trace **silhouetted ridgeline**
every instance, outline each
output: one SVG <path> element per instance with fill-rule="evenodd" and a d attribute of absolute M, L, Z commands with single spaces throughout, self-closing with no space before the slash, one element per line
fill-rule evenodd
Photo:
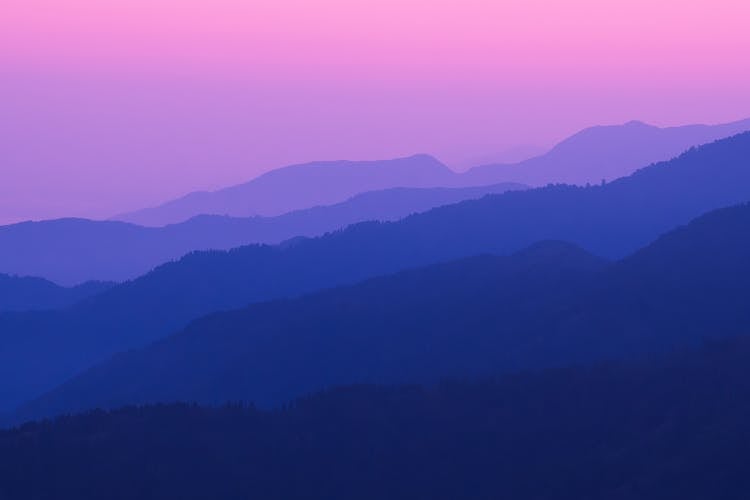
<path fill-rule="evenodd" d="M 425 154 L 392 160 L 364 162 L 318 162 L 281 168 L 267 173 L 246 183 L 213 192 L 196 192 L 156 207 L 120 216 L 120 220 L 151 226 L 180 222 L 201 214 L 226 214 L 236 216 L 273 215 L 323 204 L 337 203 L 358 193 L 395 187 L 426 187 L 473 186 L 509 182 L 521 182 L 537 186 L 549 183 L 567 183 L 574 184 L 599 183 L 601 179 L 611 180 L 630 174 L 638 168 L 651 163 L 670 159 L 689 148 L 750 130 L 750 120 L 711 126 L 701 125 L 661 128 L 638 122 L 630 122 L 623 125 L 590 127 L 564 140 L 547 153 L 516 164 L 480 166 L 461 174 L 453 172 L 437 160 Z"/>
<path fill-rule="evenodd" d="M 74 284 L 89 280 L 109 280 L 122 281 L 135 278 L 159 265 L 196 250 L 227 249 L 255 243 L 276 244 L 293 237 L 321 235 L 359 222 L 373 220 L 385 221 L 394 220 L 439 206 L 507 191 L 526 189 L 524 185 L 508 183 L 481 187 L 457 188 L 398 188 L 364 193 L 336 205 L 315 207 L 274 217 L 260 217 L 238 218 L 214 215 L 201 215 L 182 223 L 159 228 L 142 227 L 120 222 L 67 219 L 23 223 L 0 227 L 0 272 L 44 277 L 63 284 Z"/>
<path fill-rule="evenodd" d="M 115 283 L 101 282 L 89 282 L 73 287 L 68 288 L 62 287 L 44 279 L 38 278 L 15 276 L 0 274 L 0 312 L 13 311 L 24 311 L 65 308 L 72 305 L 86 298 L 111 288 Z"/>
<path fill-rule="evenodd" d="M 177 405 L 122 409 L 108 414 L 100 411 L 35 424 L 0 433 L 0 497 L 5 500 L 170 499 L 384 499 L 453 499 L 702 500 L 706 499 L 745 500 L 750 483 L 746 462 L 750 447 L 750 343 L 745 339 L 710 344 L 697 351 L 645 362 L 529 373 L 480 383 L 447 382 L 431 388 L 359 386 L 339 389 L 301 399 L 280 411 L 266 412 L 235 406 L 214 409 Z"/>
<path fill-rule="evenodd" d="M 229 400 L 253 401 L 266 407 L 330 386 L 355 383 L 431 383 L 443 377 L 465 377 L 607 359 L 623 359 L 695 344 L 707 339 L 750 333 L 750 258 L 750 204 L 713 212 L 663 237 L 632 256 L 610 265 L 569 244 L 545 241 L 510 257 L 477 257 L 410 271 L 300 298 L 253 305 L 242 310 L 213 314 L 192 323 L 186 330 L 143 349 L 121 354 L 75 378 L 16 412 L 15 421 L 95 407 L 114 407 L 126 404 L 182 400 L 216 404 Z"/>
<path fill-rule="evenodd" d="M 0 405 L 6 409 L 53 388 L 64 380 L 116 352 L 142 346 L 185 326 L 190 320 L 214 311 L 241 307 L 249 303 L 303 294 L 419 266 L 486 253 L 508 254 L 541 240 L 567 240 L 599 255 L 618 257 L 639 248 L 668 230 L 714 208 L 750 199 L 750 134 L 744 134 L 693 150 L 675 160 L 643 169 L 632 176 L 606 185 L 588 188 L 560 186 L 493 196 L 439 208 L 392 223 L 362 223 L 320 238 L 300 241 L 283 247 L 248 246 L 228 252 L 195 253 L 162 267 L 132 282 L 125 283 L 68 310 L 56 313 L 0 315 Z"/>
<path fill-rule="evenodd" d="M 464 174 L 464 180 L 477 184 L 485 182 L 515 181 L 535 186 L 544 185 L 551 182 L 581 185 L 588 183 L 597 184 L 603 179 L 610 181 L 630 174 L 642 166 L 671 158 L 690 148 L 750 130 L 750 119 L 713 126 L 695 125 L 661 128 L 633 120 L 623 125 L 590 127 L 579 132 L 559 143 L 546 154 L 514 164 L 498 164 L 475 167 Z"/>
<path fill-rule="evenodd" d="M 212 192 L 195 192 L 153 208 L 145 209 L 115 217 L 120 220 L 148 226 L 160 226 L 184 221 L 201 214 L 215 214 L 245 217 L 258 215 L 273 216 L 296 210 L 337 203 L 364 192 L 400 187 L 424 188 L 453 186 L 452 180 L 457 174 L 433 157 L 422 154 L 398 159 L 377 161 L 328 161 L 294 165 L 270 171 L 248 182 Z"/>

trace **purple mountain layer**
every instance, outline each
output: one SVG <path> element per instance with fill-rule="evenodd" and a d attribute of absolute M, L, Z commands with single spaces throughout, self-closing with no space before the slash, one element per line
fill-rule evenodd
<path fill-rule="evenodd" d="M 637 121 L 615 126 L 598 126 L 585 129 L 561 142 L 544 155 L 513 164 L 498 164 L 475 167 L 464 174 L 464 183 L 478 185 L 497 182 L 520 182 L 534 186 L 545 185 L 549 183 L 561 183 L 581 185 L 588 183 L 594 184 L 626 176 L 646 165 L 671 158 L 692 147 L 750 130 L 750 119 L 719 125 L 691 125 L 676 127 L 660 128 Z"/>
<path fill-rule="evenodd" d="M 124 283 L 65 310 L 0 315 L 0 412 L 39 394 L 117 352 L 131 349 L 161 338 L 205 314 L 269 300 L 289 298 L 411 268 L 487 253 L 508 254 L 542 240 L 569 241 L 604 257 L 619 257 L 646 245 L 656 237 L 710 210 L 750 200 L 750 132 L 692 150 L 676 159 L 642 169 L 631 176 L 597 187 L 554 186 L 488 196 L 438 208 L 394 222 L 366 222 L 317 238 L 312 238 L 281 246 L 250 245 L 229 251 L 195 252 L 128 283 Z M 715 312 L 707 316 L 717 331 L 750 324 L 745 289 L 736 287 L 734 282 L 719 281 L 701 291 L 719 289 L 723 301 L 732 291 L 734 311 L 745 314 L 743 322 L 734 321 L 736 317 Z M 674 263 L 696 244 L 688 242 L 664 260 L 648 266 L 657 272 L 670 274 L 671 284 L 667 289 L 645 286 L 641 289 L 659 299 L 684 290 L 684 270 L 694 271 L 694 265 L 689 261 L 681 268 L 663 268 L 662 262 Z M 721 243 L 726 252 L 708 251 L 713 263 L 724 265 L 723 276 L 748 276 L 725 268 L 739 261 L 746 266 L 746 246 Z M 606 337 L 613 324 L 627 329 L 633 324 L 613 315 L 614 321 L 609 320 L 590 332 L 590 340 Z M 653 309 L 638 300 L 625 304 L 632 318 L 648 317 Z M 274 307 L 299 324 L 309 325 L 302 315 L 290 315 L 287 301 L 277 301 Z M 338 322 L 338 329 L 347 335 L 363 333 L 354 323 Z M 369 296 L 364 303 L 375 306 L 393 298 L 388 293 Z M 709 232 L 695 240 L 715 245 L 716 237 Z M 749 235 L 746 222 L 739 233 L 734 224 L 727 234 Z M 474 325 L 486 326 L 485 315 L 472 315 Z M 577 311 L 563 302 L 553 313 Z M 405 302 L 398 307 L 410 317 L 415 310 Z M 578 316 L 574 313 L 565 324 L 576 330 Z M 458 285 L 467 276 L 461 272 L 450 279 Z M 435 307 L 420 302 L 423 311 L 434 315 Z M 689 310 L 701 310 L 703 303 L 692 301 Z M 339 302 L 338 311 L 344 314 L 351 309 Z M 666 309 L 672 319 L 682 317 L 672 309 Z M 497 303 L 488 295 L 493 312 L 497 314 Z M 429 287 L 431 293 L 441 295 L 441 287 Z M 709 265 L 704 273 L 710 280 L 713 268 Z M 636 273 L 623 274 L 638 282 Z M 410 294 L 411 298 L 424 296 L 419 291 Z M 714 300 L 720 295 L 713 293 L 704 295 Z M 445 312 L 463 310 L 446 306 Z M 578 275 L 573 282 L 586 283 Z M 317 302 L 311 302 L 309 310 L 315 310 Z M 681 336 L 683 332 L 675 328 L 674 335 Z"/>
<path fill-rule="evenodd" d="M 363 162 L 342 161 L 312 163 L 281 168 L 262 175 L 246 183 L 213 192 L 196 192 L 156 207 L 121 215 L 114 219 L 147 226 L 160 226 L 184 221 L 197 215 L 210 214 L 244 217 L 257 215 L 272 216 L 295 210 L 341 202 L 359 193 L 396 187 L 461 187 L 516 182 L 532 185 L 545 185 L 549 183 L 592 184 L 625 176 L 646 165 L 675 157 L 686 149 L 745 131 L 750 129 L 750 119 L 721 125 L 695 125 L 661 128 L 634 121 L 622 125 L 587 128 L 563 141 L 545 154 L 513 164 L 495 164 L 476 167 L 462 174 L 456 173 L 430 155 L 420 155 L 392 160 Z"/>
<path fill-rule="evenodd" d="M 0 313 L 8 311 L 22 311 L 60 309 L 70 306 L 78 302 L 112 287 L 115 283 L 103 282 L 89 282 L 73 287 L 62 287 L 42 278 L 10 276 L 5 274 L 0 274 Z"/>
<path fill-rule="evenodd" d="M 0 226 L 0 272 L 29 276 L 39 276 L 67 285 L 93 280 L 123 281 L 147 272 L 156 266 L 195 250 L 227 249 L 252 243 L 278 243 L 297 236 L 316 236 L 359 222 L 371 220 L 390 221 L 439 206 L 527 187 L 519 184 L 500 184 L 491 186 L 460 188 L 397 188 L 360 194 L 342 203 L 291 212 L 277 217 L 261 217 L 239 218 L 211 215 L 201 215 L 182 223 L 159 227 L 144 227 L 116 221 L 93 221 L 82 219 L 64 219 Z"/>
<path fill-rule="evenodd" d="M 426 155 L 417 155 L 410 157 L 391 160 L 359 162 L 347 161 L 318 162 L 286 167 L 271 171 L 245 183 L 213 192 L 195 192 L 157 207 L 122 215 L 114 218 L 124 221 L 147 226 L 160 226 L 184 221 L 197 215 L 210 214 L 243 217 L 259 215 L 264 216 L 275 216 L 292 211 L 323 205 L 338 203 L 360 193 L 397 187 L 427 188 L 454 185 L 453 180 L 456 174 L 433 157 Z"/>

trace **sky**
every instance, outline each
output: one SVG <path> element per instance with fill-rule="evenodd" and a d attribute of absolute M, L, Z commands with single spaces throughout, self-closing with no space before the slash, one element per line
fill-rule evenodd
<path fill-rule="evenodd" d="M 0 1 L 0 223 L 67 216 L 101 218 L 158 203 L 194 190 L 214 189 L 248 180 L 264 171 L 293 163 L 331 159 L 377 159 L 429 152 L 459 170 L 509 151 L 546 147 L 587 126 L 640 120 L 663 126 L 697 123 L 720 123 L 750 117 L 750 2 L 742 0 L 15 0 Z"/>

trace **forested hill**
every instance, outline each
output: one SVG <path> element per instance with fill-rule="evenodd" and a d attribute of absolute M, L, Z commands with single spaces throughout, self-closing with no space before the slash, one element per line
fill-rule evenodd
<path fill-rule="evenodd" d="M 178 500 L 262 498 L 266 500 L 326 499 L 483 500 L 509 497 L 515 500 L 561 499 L 602 500 L 741 500 L 750 488 L 745 459 L 750 451 L 750 344 L 747 339 L 708 344 L 700 350 L 644 362 L 537 372 L 481 382 L 447 382 L 432 388 L 359 386 L 337 389 L 298 400 L 279 411 L 265 412 L 238 406 L 209 409 L 182 404 L 94 412 L 30 425 L 0 433 L 0 497 L 4 500 L 174 499 Z"/>

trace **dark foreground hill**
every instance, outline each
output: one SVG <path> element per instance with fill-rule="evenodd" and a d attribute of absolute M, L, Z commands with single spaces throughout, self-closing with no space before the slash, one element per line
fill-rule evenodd
<path fill-rule="evenodd" d="M 267 412 L 239 406 L 216 408 L 176 405 L 121 409 L 110 413 L 100 411 L 33 424 L 0 433 L 0 497 L 5 500 L 170 499 L 366 499 L 484 500 L 506 498 L 517 500 L 562 499 L 591 500 L 744 500 L 750 487 L 746 459 L 750 449 L 750 346 L 746 338 L 709 344 L 697 351 L 649 361 L 543 371 L 479 382 L 445 382 L 431 388 L 354 386 L 303 398 L 277 411 Z"/>
<path fill-rule="evenodd" d="M 45 279 L 31 277 L 13 276 L 0 274 L 0 312 L 57 309 L 68 307 L 86 298 L 111 288 L 115 283 L 103 282 L 87 282 L 77 286 L 68 288 L 59 286 Z"/>
<path fill-rule="evenodd" d="M 630 257 L 611 266 L 571 245 L 553 242 L 541 243 L 510 257 L 478 257 L 424 268 L 299 298 L 259 304 L 237 311 L 214 314 L 192 323 L 186 330 L 141 350 L 121 354 L 79 376 L 36 401 L 25 405 L 16 415 L 16 420 L 84 409 L 180 400 L 214 404 L 230 400 L 253 401 L 266 407 L 330 386 L 355 383 L 431 383 L 443 377 L 465 377 L 599 360 L 629 358 L 695 344 L 707 339 L 750 333 L 750 258 L 750 204 L 713 212 L 665 236 Z"/>
<path fill-rule="evenodd" d="M 74 374 L 116 352 L 141 346 L 184 327 L 189 321 L 214 311 L 237 308 L 252 303 L 309 293 L 407 269 L 482 254 L 510 254 L 541 240 L 565 240 L 603 257 L 621 257 L 645 245 L 663 233 L 710 210 L 750 199 L 750 132 L 696 149 L 674 160 L 643 169 L 632 176 L 603 186 L 586 188 L 558 186 L 491 196 L 442 207 L 392 223 L 364 223 L 321 237 L 276 247 L 248 246 L 225 252 L 193 253 L 174 263 L 167 264 L 136 280 L 122 284 L 75 307 L 59 313 L 0 315 L 0 407 L 7 408 L 49 390 Z"/>

